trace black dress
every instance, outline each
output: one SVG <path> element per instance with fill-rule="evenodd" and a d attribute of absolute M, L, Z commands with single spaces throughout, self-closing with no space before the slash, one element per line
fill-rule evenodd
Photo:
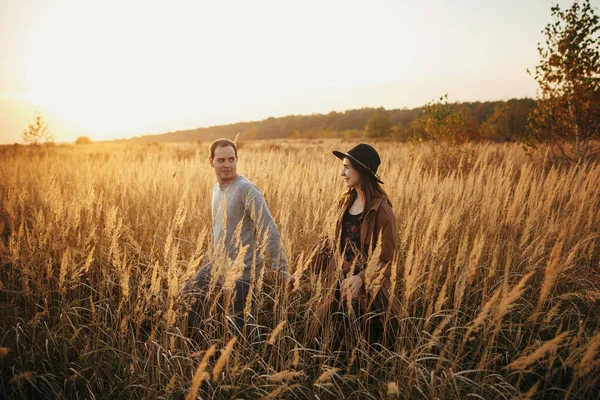
<path fill-rule="evenodd" d="M 360 247 L 360 234 L 364 213 L 353 215 L 347 209 L 342 218 L 341 237 L 342 252 L 344 260 L 344 272 L 346 277 L 352 276 L 365 268 Z M 379 313 L 383 311 L 378 309 L 379 304 L 372 304 L 366 309 L 362 309 L 359 305 L 360 301 L 354 300 L 351 305 L 356 316 L 362 316 L 363 322 L 363 329 L 366 329 L 367 338 L 369 342 L 378 342 L 381 337 L 381 333 L 383 328 L 377 319 L 372 319 L 368 322 L 364 320 L 366 312 Z M 340 301 L 336 311 L 347 314 L 347 307 L 343 299 L 339 297 L 339 292 L 336 300 Z M 337 321 L 343 332 L 348 329 L 348 320 L 341 319 L 338 316 Z M 363 287 L 358 296 L 362 298 L 362 305 L 366 303 L 366 294 Z M 338 341 L 344 334 L 338 330 Z M 355 268 L 351 268 L 353 264 Z"/>
<path fill-rule="evenodd" d="M 345 263 L 348 266 L 352 264 L 356 256 L 361 254 L 360 249 L 360 230 L 363 219 L 363 213 L 355 215 L 352 214 L 347 210 L 344 215 L 342 221 L 341 242 L 343 251 L 343 255 Z M 345 269 L 344 273 L 348 274 L 349 271 Z"/>

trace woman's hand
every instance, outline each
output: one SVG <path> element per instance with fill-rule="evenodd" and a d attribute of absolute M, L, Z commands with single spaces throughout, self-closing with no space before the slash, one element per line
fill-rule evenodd
<path fill-rule="evenodd" d="M 354 299 L 358 298 L 359 293 L 362 286 L 363 285 L 362 280 L 359 275 L 354 275 L 345 279 L 342 283 L 342 288 L 341 286 L 342 291 L 347 292 Z"/>

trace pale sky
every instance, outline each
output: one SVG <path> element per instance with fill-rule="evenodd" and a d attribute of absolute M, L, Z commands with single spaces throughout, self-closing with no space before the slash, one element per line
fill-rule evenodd
<path fill-rule="evenodd" d="M 483 101 L 535 96 L 537 84 L 525 71 L 540 62 L 536 43 L 543 41 L 542 28 L 551 21 L 550 10 L 553 0 L 493 0 L 299 1 L 170 1 L 0 0 L 0 143 L 21 142 L 21 133 L 38 109 L 46 118 L 57 142 L 69 142 L 82 135 L 101 140 L 149 134 L 293 114 L 325 113 L 363 107 L 413 108 L 447 93 L 450 101 Z M 573 1 L 557 1 L 565 9 Z M 600 0 L 591 1 L 597 12 Z"/>

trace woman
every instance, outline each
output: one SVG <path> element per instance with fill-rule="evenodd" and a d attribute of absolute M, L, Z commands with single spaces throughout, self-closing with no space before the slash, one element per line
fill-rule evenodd
<path fill-rule="evenodd" d="M 349 314 L 347 304 L 352 304 L 352 312 L 363 322 L 361 326 L 366 329 L 368 342 L 386 342 L 390 344 L 394 342 L 398 324 L 399 304 L 393 295 L 393 287 L 391 279 L 397 275 L 392 273 L 396 242 L 396 225 L 391 203 L 386 193 L 379 184 L 384 184 L 376 173 L 380 163 L 380 157 L 376 150 L 368 144 L 360 144 L 345 153 L 333 151 L 334 155 L 343 161 L 342 175 L 348 189 L 340 198 L 335 234 L 334 248 L 343 259 L 340 263 L 325 261 L 322 271 L 327 287 L 335 288 L 316 311 L 316 325 L 311 330 L 313 334 L 327 324 L 329 313 L 340 315 Z M 334 328 L 337 336 L 347 330 Z M 336 326 L 341 322 L 334 317 L 332 321 Z"/>

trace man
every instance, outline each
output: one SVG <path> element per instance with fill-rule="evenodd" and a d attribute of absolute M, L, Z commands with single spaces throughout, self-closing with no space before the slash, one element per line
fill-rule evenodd
<path fill-rule="evenodd" d="M 244 325 L 243 313 L 250 286 L 251 280 L 259 276 L 264 265 L 264 257 L 260 248 L 265 248 L 271 260 L 273 268 L 278 271 L 279 276 L 286 285 L 290 282 L 290 277 L 286 270 L 287 265 L 278 230 L 263 196 L 255 185 L 236 171 L 238 158 L 236 144 L 228 139 L 218 139 L 211 144 L 209 158 L 210 165 L 215 171 L 217 182 L 213 187 L 212 202 L 213 250 L 212 262 L 203 266 L 194 279 L 186 284 L 183 290 L 185 292 L 195 289 L 205 293 L 212 279 L 213 284 L 219 278 L 218 284 L 228 283 L 235 279 L 235 297 L 233 302 L 234 320 L 237 328 L 241 331 Z M 196 313 L 191 311 L 189 322 L 191 326 L 196 324 Z M 218 277 L 212 277 L 216 273 L 223 273 Z"/>

